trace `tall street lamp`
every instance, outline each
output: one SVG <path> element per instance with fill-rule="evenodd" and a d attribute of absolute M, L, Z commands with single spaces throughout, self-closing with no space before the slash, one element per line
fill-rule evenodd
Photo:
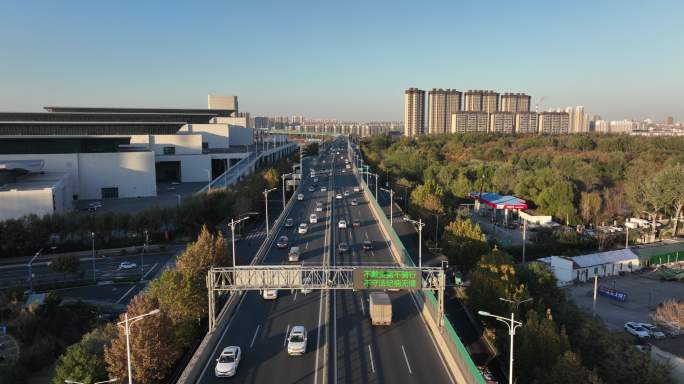
<path fill-rule="evenodd" d="M 94 282 L 96 282 L 96 278 L 95 259 L 96 255 L 95 248 L 95 233 L 93 232 L 91 232 L 92 250 L 92 260 L 93 278 Z"/>
<path fill-rule="evenodd" d="M 115 378 L 104 381 L 102 381 L 91 383 L 94 384 L 101 384 L 110 383 L 118 381 L 118 378 Z M 89 384 L 77 381 L 66 379 L 64 382 L 68 384 Z"/>
<path fill-rule="evenodd" d="M 391 189 L 380 188 L 381 190 L 386 192 L 389 193 L 390 197 L 390 218 L 389 218 L 391 228 L 393 225 L 393 197 L 395 192 Z"/>
<path fill-rule="evenodd" d="M 509 384 L 513 384 L 513 365 L 514 357 L 513 359 L 515 329 L 523 325 L 522 323 L 514 319 L 515 312 L 518 308 L 520 304 L 533 300 L 530 298 L 521 301 L 517 301 L 501 298 L 498 300 L 504 301 L 510 303 L 515 306 L 515 310 L 512 310 L 510 319 L 502 316 L 495 315 L 485 311 L 478 311 L 478 315 L 494 318 L 499 321 L 505 323 L 509 330 L 510 339 L 509 368 Z"/>
<path fill-rule="evenodd" d="M 141 320 L 145 317 L 152 315 L 158 314 L 160 311 L 160 309 L 155 309 L 147 313 L 136 316 L 129 319 L 127 311 L 124 315 L 124 320 L 117 323 L 118 327 L 123 325 L 125 331 L 127 352 L 127 360 L 128 380 L 129 384 L 133 384 L 132 377 L 131 361 L 130 338 L 130 326 L 134 323 Z"/>
<path fill-rule="evenodd" d="M 38 258 L 41 254 L 43 250 L 43 248 L 41 248 L 28 263 L 29 285 L 29 289 L 32 294 L 33 292 L 33 282 L 32 284 L 33 277 L 32 268 L 32 264 L 36 258 Z"/>
<path fill-rule="evenodd" d="M 374 176 L 375 178 L 375 197 L 377 202 L 378 180 L 378 174 L 366 171 L 361 173 L 368 175 L 369 176 Z M 368 184 L 368 177 L 366 183 Z"/>
<path fill-rule="evenodd" d="M 233 267 L 237 266 L 236 265 L 236 258 L 235 237 L 235 225 L 245 220 L 249 219 L 249 215 L 236 221 L 235 219 L 231 219 L 231 221 L 229 225 L 231 229 L 232 241 L 232 249 Z"/>
<path fill-rule="evenodd" d="M 208 179 L 208 192 L 211 193 L 211 185 L 212 181 L 211 172 L 209 169 L 205 169 L 206 173 L 207 171 Z"/>
<path fill-rule="evenodd" d="M 411 219 L 407 217 L 404 217 L 404 221 L 408 221 L 418 226 L 419 238 L 419 268 L 422 268 L 422 229 L 426 224 L 422 222 L 422 218 L 417 221 Z"/>
<path fill-rule="evenodd" d="M 145 229 L 144 232 L 145 237 L 145 241 L 141 252 L 140 269 L 141 276 L 140 279 L 142 282 L 144 271 L 144 254 L 147 247 L 149 243 L 149 233 L 147 229 Z"/>
<path fill-rule="evenodd" d="M 270 235 L 269 234 L 269 223 L 268 198 L 268 194 L 273 191 L 277 189 L 277 187 L 274 188 L 269 189 L 265 189 L 263 193 L 265 198 L 265 208 L 266 228 L 266 236 Z"/>
<path fill-rule="evenodd" d="M 439 214 L 433 213 L 433 214 L 436 218 L 435 238 L 435 247 L 438 248 L 438 235 L 439 221 L 439 217 L 443 215 L 444 214 Z"/>
<path fill-rule="evenodd" d="M 282 194 L 283 212 L 285 209 L 286 204 L 285 195 L 286 195 L 285 190 L 285 179 L 288 177 L 293 175 L 292 173 L 289 173 L 281 175 L 282 181 Z"/>

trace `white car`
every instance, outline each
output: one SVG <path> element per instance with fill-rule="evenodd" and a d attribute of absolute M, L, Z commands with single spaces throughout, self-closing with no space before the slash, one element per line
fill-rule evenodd
<path fill-rule="evenodd" d="M 353 206 L 357 206 L 358 204 L 357 200 L 355 199 L 354 198 L 351 202 L 352 207 Z"/>
<path fill-rule="evenodd" d="M 349 195 L 349 193 L 346 189 L 344 192 L 344 197 L 348 197 Z"/>
<path fill-rule="evenodd" d="M 289 355 L 301 355 L 305 354 L 307 345 L 307 332 L 304 326 L 293 326 L 289 334 L 287 344 L 287 351 Z"/>
<path fill-rule="evenodd" d="M 327 192 L 327 188 L 325 187 L 321 187 L 321 192 Z"/>
<path fill-rule="evenodd" d="M 316 183 L 319 181 L 318 177 L 314 177 L 313 181 Z"/>
<path fill-rule="evenodd" d="M 237 368 L 241 359 L 241 351 L 240 347 L 236 346 L 230 346 L 225 348 L 224 348 L 219 357 L 216 359 L 217 363 L 215 369 L 215 373 L 216 377 L 231 377 L 236 374 Z"/>
<path fill-rule="evenodd" d="M 303 279 L 303 284 L 311 284 L 312 282 L 312 280 L 310 276 L 308 276 Z M 302 288 L 301 291 L 302 294 L 307 294 L 312 292 L 312 289 L 310 288 Z"/>
<path fill-rule="evenodd" d="M 360 192 L 360 188 L 357 186 L 356 185 L 353 189 L 354 192 Z"/>
<path fill-rule="evenodd" d="M 313 186 L 309 186 L 308 190 L 309 192 L 313 192 L 315 191 L 315 187 Z"/>
<path fill-rule="evenodd" d="M 346 220 L 340 220 L 338 224 L 338 228 L 341 229 L 347 229 L 347 224 Z"/>
<path fill-rule="evenodd" d="M 649 323 L 638 323 L 638 326 L 639 325 L 648 331 L 649 335 L 655 339 L 662 339 L 666 338 L 666 336 L 664 332 L 663 332 L 654 325 Z"/>
<path fill-rule="evenodd" d="M 628 322 L 623 325 L 625 326 L 624 327 L 625 331 L 639 338 L 649 338 L 650 336 L 648 330 L 643 327 L 638 323 L 634 322 Z"/>
<path fill-rule="evenodd" d="M 318 212 L 322 212 L 323 210 L 323 203 L 321 202 L 317 202 L 316 205 L 316 211 Z"/>
<path fill-rule="evenodd" d="M 311 214 L 310 217 L 309 222 L 312 224 L 316 224 L 317 222 L 317 215 L 315 214 Z"/>
<path fill-rule="evenodd" d="M 133 269 L 137 268 L 137 264 L 129 261 L 123 261 L 125 262 L 121 262 L 119 266 L 119 269 L 127 270 L 128 269 Z"/>
<path fill-rule="evenodd" d="M 342 199 L 342 194 L 338 194 L 340 193 L 336 194 L 336 199 Z"/>
<path fill-rule="evenodd" d="M 278 295 L 278 291 L 275 289 L 265 289 L 264 291 L 263 289 L 262 295 L 263 299 L 268 300 L 273 300 L 277 299 Z"/>
<path fill-rule="evenodd" d="M 300 223 L 299 227 L 298 228 L 298 233 L 301 234 L 306 234 L 308 231 L 308 225 L 305 223 Z"/>

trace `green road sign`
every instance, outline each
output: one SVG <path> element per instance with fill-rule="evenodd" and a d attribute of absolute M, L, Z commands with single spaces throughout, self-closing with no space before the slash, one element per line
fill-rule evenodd
<path fill-rule="evenodd" d="M 356 289 L 421 289 L 421 272 L 417 269 L 388 269 L 366 268 L 358 268 L 353 271 L 353 288 Z"/>

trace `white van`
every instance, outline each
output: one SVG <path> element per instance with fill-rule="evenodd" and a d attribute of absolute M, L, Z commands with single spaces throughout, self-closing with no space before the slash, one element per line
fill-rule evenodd
<path fill-rule="evenodd" d="M 316 224 L 317 222 L 317 215 L 315 214 L 311 214 L 310 217 L 310 223 L 312 224 Z"/>
<path fill-rule="evenodd" d="M 297 200 L 302 201 L 304 200 L 304 195 L 303 193 L 299 193 L 297 196 Z"/>

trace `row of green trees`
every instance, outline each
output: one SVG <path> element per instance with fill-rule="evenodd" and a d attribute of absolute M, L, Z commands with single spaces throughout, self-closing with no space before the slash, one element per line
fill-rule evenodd
<path fill-rule="evenodd" d="M 513 310 L 524 325 L 515 332 L 515 377 L 517 382 L 526 383 L 568 384 L 575 383 L 620 383 L 655 384 L 674 383 L 669 367 L 654 362 L 648 355 L 638 351 L 626 341 L 622 333 L 609 331 L 602 322 L 583 313 L 566 297 L 565 292 L 557 287 L 555 278 L 549 270 L 539 263 L 515 264 L 511 256 L 495 248 L 482 256 L 469 275 L 470 284 L 466 289 L 466 303 L 474 311 L 482 310 L 507 317 Z M 483 318 L 500 354 L 506 357 L 510 348 L 509 343 L 508 328 L 494 319 Z M 521 305 L 519 309 L 498 298 L 517 300 L 532 297 L 534 301 Z"/>
<path fill-rule="evenodd" d="M 82 212 L 56 213 L 40 217 L 32 215 L 0 222 L 0 257 L 12 257 L 30 255 L 41 249 L 56 246 L 59 251 L 65 252 L 90 248 L 91 232 L 95 233 L 96 248 L 110 248 L 131 245 L 141 245 L 144 238 L 144 231 L 148 230 L 152 240 L 164 240 L 167 234 L 194 239 L 203 225 L 215 226 L 227 217 L 235 216 L 248 211 L 263 211 L 263 189 L 279 185 L 280 174 L 288 171 L 298 155 L 292 157 L 283 159 L 273 167 L 249 176 L 239 183 L 227 189 L 214 190 L 212 193 L 196 195 L 183 200 L 179 206 L 165 207 L 154 206 L 134 214 L 109 212 L 96 214 Z"/>

